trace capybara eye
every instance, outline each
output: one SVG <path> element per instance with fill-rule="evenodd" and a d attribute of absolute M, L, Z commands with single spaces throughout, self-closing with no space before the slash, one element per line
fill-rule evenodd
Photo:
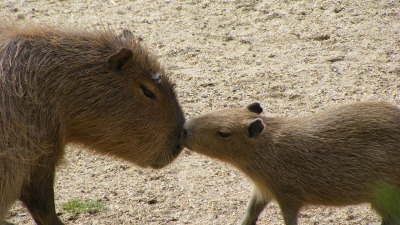
<path fill-rule="evenodd" d="M 142 91 L 145 96 L 154 100 L 156 99 L 156 95 L 151 91 L 144 86 L 142 85 L 140 85 L 140 87 Z"/>
<path fill-rule="evenodd" d="M 219 136 L 220 136 L 224 138 L 228 137 L 232 135 L 232 133 L 225 131 L 220 131 L 218 132 Z"/>

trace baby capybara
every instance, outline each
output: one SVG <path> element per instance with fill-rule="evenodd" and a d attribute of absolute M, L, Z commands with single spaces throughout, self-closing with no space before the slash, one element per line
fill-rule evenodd
<path fill-rule="evenodd" d="M 229 163 L 241 170 L 253 181 L 255 187 L 246 212 L 242 225 L 255 225 L 259 215 L 270 200 L 275 199 L 280 206 L 286 225 L 297 225 L 297 213 L 303 205 L 325 205 L 338 206 L 368 202 L 382 217 L 382 224 L 400 224 L 400 109 L 392 104 L 377 102 L 367 102 L 347 105 L 305 117 L 295 118 L 272 118 L 259 115 L 263 110 L 258 103 L 253 103 L 243 109 L 226 109 L 199 116 L 186 122 L 183 129 L 183 142 L 188 148 L 197 152 Z"/>
<path fill-rule="evenodd" d="M 170 163 L 181 152 L 180 137 L 184 119 L 183 113 L 174 92 L 174 87 L 155 57 L 127 31 L 119 35 L 107 28 L 88 31 L 75 29 L 55 28 L 40 26 L 23 26 L 14 24 L 0 26 L 0 221 L 3 221 L 8 209 L 17 199 L 21 200 L 28 209 L 37 224 L 57 225 L 62 224 L 55 212 L 53 185 L 55 168 L 63 157 L 65 145 L 69 143 L 79 143 L 97 152 L 118 157 L 143 167 L 160 168 Z"/>

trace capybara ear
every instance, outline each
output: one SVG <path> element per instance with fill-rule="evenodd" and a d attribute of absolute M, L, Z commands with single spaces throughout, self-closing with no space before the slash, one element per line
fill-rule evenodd
<path fill-rule="evenodd" d="M 248 105 L 247 108 L 250 111 L 255 113 L 260 114 L 263 112 L 263 108 L 260 105 L 260 103 L 256 102 L 253 103 Z"/>
<path fill-rule="evenodd" d="M 248 133 L 250 138 L 254 138 L 258 136 L 262 133 L 264 129 L 264 125 L 261 119 L 256 119 L 250 123 L 248 127 Z"/>
<path fill-rule="evenodd" d="M 133 55 L 133 54 L 132 50 L 126 48 L 122 48 L 119 52 L 113 55 L 108 59 L 108 63 L 110 67 L 110 69 L 116 72 L 120 72 L 125 64 L 129 61 L 130 61 Z"/>

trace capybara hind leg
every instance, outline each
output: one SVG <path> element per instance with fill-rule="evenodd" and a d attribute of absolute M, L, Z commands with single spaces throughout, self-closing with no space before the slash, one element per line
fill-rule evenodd
<path fill-rule="evenodd" d="M 246 214 L 244 218 L 241 223 L 241 225 L 256 225 L 256 221 L 257 221 L 259 216 L 267 204 L 269 203 L 270 199 L 263 196 L 256 190 L 253 190 L 253 192 L 247 207 Z"/>
<path fill-rule="evenodd" d="M 54 168 L 50 168 L 46 167 L 41 170 L 38 170 L 32 175 L 31 180 L 24 188 L 21 195 L 20 199 L 25 205 L 28 209 L 33 218 L 38 225 L 64 225 L 60 220 L 56 214 L 54 200 L 54 191 L 53 187 L 54 177 Z"/>

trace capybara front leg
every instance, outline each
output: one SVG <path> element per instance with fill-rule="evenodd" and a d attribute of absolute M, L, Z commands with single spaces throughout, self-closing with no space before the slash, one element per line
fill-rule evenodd
<path fill-rule="evenodd" d="M 256 225 L 256 221 L 257 221 L 259 216 L 267 204 L 269 203 L 270 199 L 265 197 L 259 193 L 256 189 L 254 189 L 247 208 L 245 216 L 241 223 L 241 225 Z"/>
<path fill-rule="evenodd" d="M 54 200 L 54 191 L 53 187 L 54 179 L 54 168 L 44 167 L 37 170 L 32 175 L 30 181 L 24 188 L 21 195 L 20 199 L 25 205 L 28 209 L 33 218 L 38 225 L 63 225 L 63 224 L 56 214 Z"/>
<path fill-rule="evenodd" d="M 300 209 L 300 204 L 295 203 L 297 202 L 290 201 L 287 201 L 283 202 L 279 202 L 279 203 L 284 220 L 286 225 L 297 225 L 297 216 Z"/>

